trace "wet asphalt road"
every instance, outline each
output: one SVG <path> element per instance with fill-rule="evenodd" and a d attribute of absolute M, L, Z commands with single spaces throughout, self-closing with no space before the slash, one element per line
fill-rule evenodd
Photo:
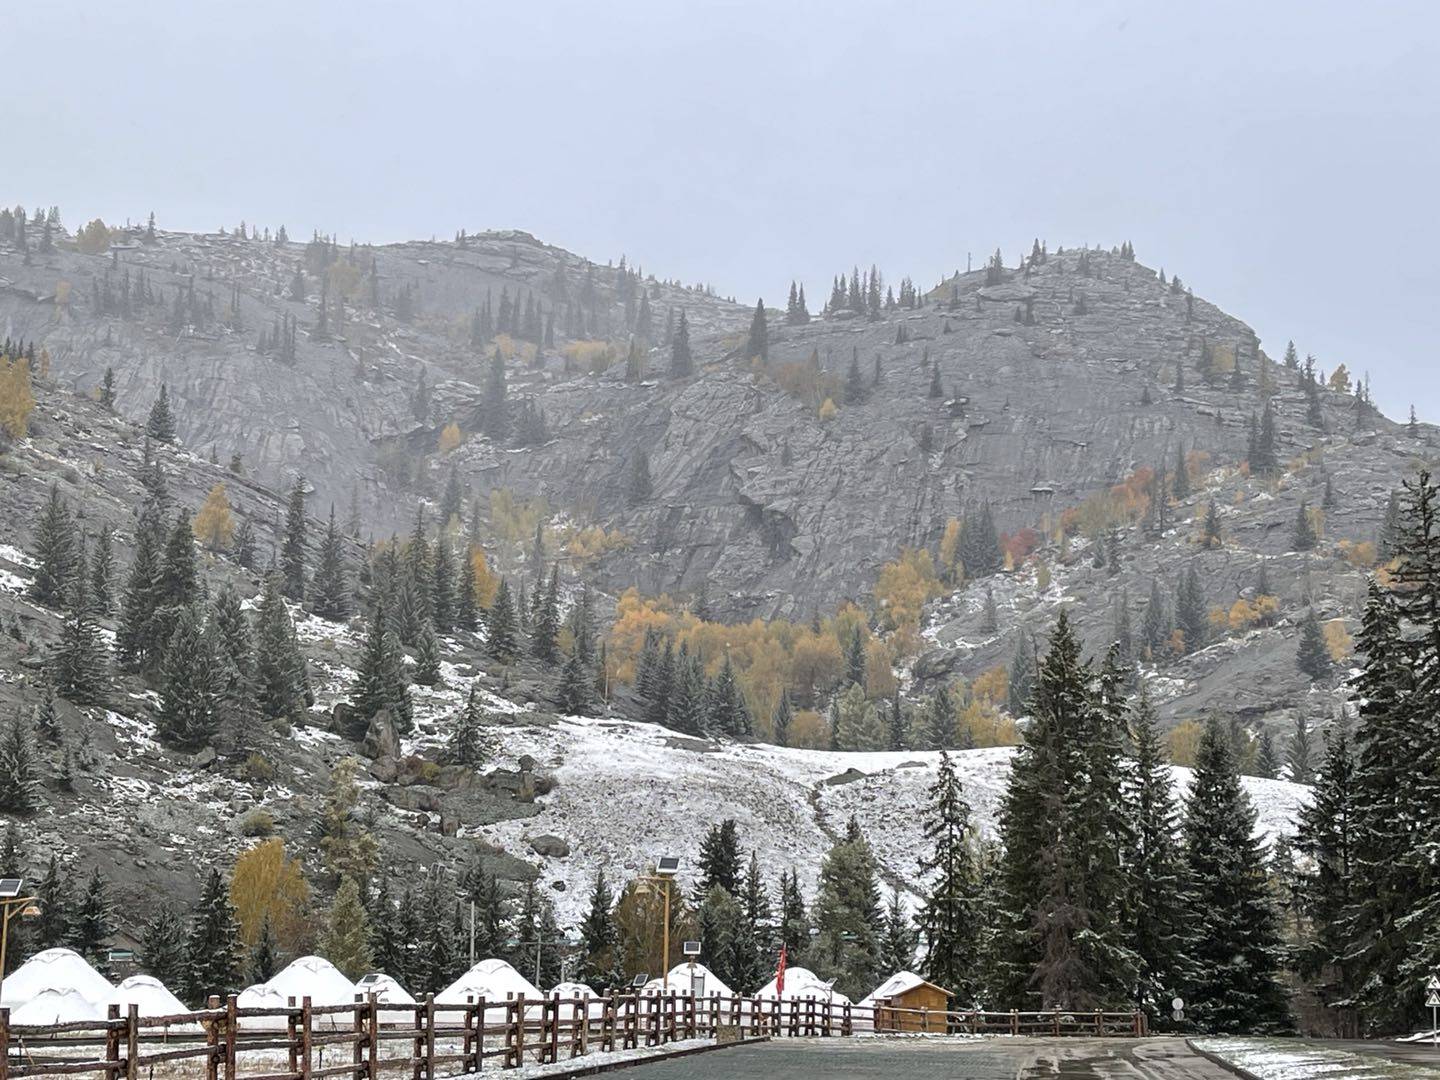
<path fill-rule="evenodd" d="M 818 1080 L 861 1078 L 881 1080 L 1236 1080 L 1233 1074 L 1192 1052 L 1181 1038 L 1154 1037 L 1145 1039 L 992 1039 L 970 1040 L 920 1039 L 785 1039 L 627 1068 L 621 1074 L 628 1080 Z"/>

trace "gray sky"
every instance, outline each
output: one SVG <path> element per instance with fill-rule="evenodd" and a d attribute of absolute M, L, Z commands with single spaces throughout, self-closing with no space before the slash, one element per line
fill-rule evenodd
<path fill-rule="evenodd" d="M 0 203 L 59 204 L 67 220 L 157 216 L 163 226 L 210 229 L 240 221 L 380 242 L 513 226 L 600 261 L 626 254 L 645 269 L 777 305 L 795 276 L 818 307 L 834 274 L 856 262 L 925 283 L 1000 245 L 1009 263 L 1037 235 L 1056 245 L 1134 243 L 1140 260 L 1179 273 L 1197 292 L 1254 324 L 1274 357 L 1290 336 L 1324 366 L 1371 372 L 1377 400 L 1396 417 L 1414 400 L 1424 418 L 1440 420 L 1436 182 L 1440 169 L 1440 5 L 1430 2 L 976 3 L 728 2 L 495 3 L 156 0 L 52 0 L 29 7 L 6 53 Z"/>

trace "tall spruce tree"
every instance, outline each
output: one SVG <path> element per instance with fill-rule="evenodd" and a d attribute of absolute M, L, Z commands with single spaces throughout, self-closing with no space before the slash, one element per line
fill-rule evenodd
<path fill-rule="evenodd" d="M 1291 1022 L 1279 972 L 1282 954 L 1276 915 L 1267 887 L 1263 849 L 1255 836 L 1255 810 L 1241 787 L 1229 737 L 1218 718 L 1211 717 L 1201 737 L 1183 825 L 1186 861 L 1189 976 L 1185 996 L 1192 1021 L 1206 1031 L 1259 1033 L 1288 1030 Z"/>
<path fill-rule="evenodd" d="M 952 1002 L 969 1004 L 976 996 L 977 941 L 975 920 L 976 882 L 971 850 L 970 806 L 965 799 L 949 753 L 942 751 L 935 781 L 929 792 L 929 802 L 922 828 L 928 849 L 920 858 L 919 871 L 929 888 L 917 919 L 927 941 L 923 967 L 926 978 L 950 992 Z"/>
<path fill-rule="evenodd" d="M 84 571 L 83 563 L 77 567 L 76 533 L 72 514 L 65 500 L 60 496 L 58 485 L 52 484 L 44 507 L 35 526 L 31 550 L 35 563 L 35 572 L 28 589 L 30 597 L 39 603 L 52 608 L 61 608 L 67 603 L 73 578 Z"/>
<path fill-rule="evenodd" d="M 304 658 L 301 653 L 294 625 L 280 590 L 280 582 L 275 574 L 267 575 L 255 617 L 254 634 L 254 687 L 256 703 L 262 716 L 272 720 L 296 720 L 302 715 L 308 704 L 308 675 Z"/>
<path fill-rule="evenodd" d="M 210 994 L 224 995 L 236 988 L 240 978 L 242 956 L 238 922 L 225 882 L 217 867 L 212 866 L 207 873 L 191 919 L 186 948 L 186 977 L 184 985 L 191 1004 L 202 1004 Z"/>
<path fill-rule="evenodd" d="M 298 602 L 304 599 L 306 583 L 306 562 L 305 549 L 306 541 L 305 494 L 303 479 L 297 477 L 289 494 L 284 532 L 280 556 L 283 591 L 287 597 Z"/>
<path fill-rule="evenodd" d="M 348 619 L 352 610 L 349 581 L 345 562 L 342 537 L 337 526 L 334 507 L 332 502 L 326 532 L 320 547 L 318 565 L 311 584 L 310 599 L 313 612 L 324 619 L 338 622 Z"/>
<path fill-rule="evenodd" d="M 153 403 L 148 415 L 145 429 L 148 437 L 158 442 L 173 443 L 176 439 L 176 427 L 170 406 L 167 384 L 162 383 L 158 396 Z"/>

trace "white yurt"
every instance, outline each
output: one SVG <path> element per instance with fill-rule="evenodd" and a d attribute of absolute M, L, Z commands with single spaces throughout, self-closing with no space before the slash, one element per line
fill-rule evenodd
<path fill-rule="evenodd" d="M 119 1005 L 123 1016 L 131 1004 L 137 1005 L 140 1018 L 176 1015 L 191 1011 L 158 979 L 148 974 L 137 974 L 127 978 L 115 987 L 100 1004 L 103 1008 L 113 1003 Z"/>
<path fill-rule="evenodd" d="M 293 997 L 298 1005 L 308 996 L 313 1007 L 347 1005 L 354 1005 L 357 993 L 356 985 L 326 959 L 312 955 L 297 958 L 270 979 L 265 985 L 287 998 Z M 354 1017 L 346 1014 L 327 1014 L 313 1019 L 312 1028 L 351 1027 Z"/>
<path fill-rule="evenodd" d="M 704 964 L 697 962 L 683 962 L 672 968 L 668 974 L 668 980 L 653 979 L 640 990 L 641 995 L 663 994 L 671 992 L 681 995 L 695 994 L 700 997 L 708 998 L 717 995 L 726 998 L 735 996 L 733 990 L 721 980 Z"/>
<path fill-rule="evenodd" d="M 586 984 L 578 982 L 561 982 L 552 987 L 548 996 L 566 1001 L 582 1000 L 586 1002 L 585 1009 L 587 1017 L 597 1020 L 603 1016 L 604 1007 L 599 994 Z M 565 1006 L 567 1013 L 574 1006 Z"/>
<path fill-rule="evenodd" d="M 850 999 L 841 992 L 834 990 L 833 983 L 823 980 L 809 969 L 799 966 L 786 968 L 784 989 L 777 996 L 777 980 L 773 978 L 758 990 L 756 996 L 767 999 L 774 999 L 778 996 L 781 1000 L 788 1001 L 794 999 L 804 1000 L 812 997 L 818 1002 L 827 1000 L 838 1006 L 849 1003 Z"/>
<path fill-rule="evenodd" d="M 396 1006 L 394 1014 L 387 1022 L 396 1021 L 415 1015 L 408 1007 L 416 1005 L 416 1000 L 395 978 L 383 973 L 372 973 L 362 976 L 356 983 L 356 993 L 363 997 L 373 993 L 384 1017 L 384 1006 Z"/>
<path fill-rule="evenodd" d="M 501 1003 L 523 994 L 527 999 L 536 1000 L 545 995 L 505 960 L 492 958 L 478 962 L 451 985 L 436 995 L 436 1004 L 463 1005 L 470 999 L 486 998 L 487 1008 L 490 1002 Z M 443 1014 L 445 1023 L 459 1023 L 463 1014 L 458 1011 L 448 1010 Z M 531 1010 L 527 1009 L 527 1016 L 531 1015 Z M 539 1016 L 538 1010 L 533 1014 Z M 490 1020 L 496 1019 L 492 1014 Z"/>
<path fill-rule="evenodd" d="M 0 1003 L 15 1010 L 45 990 L 74 991 L 84 1000 L 96 1004 L 105 999 L 113 989 L 112 985 L 82 958 L 79 954 L 68 948 L 52 948 L 36 954 L 5 978 L 0 997 Z"/>
<path fill-rule="evenodd" d="M 240 993 L 237 998 L 237 1009 L 264 1009 L 273 1010 L 286 1008 L 288 1004 L 288 996 L 263 983 L 250 986 Z M 278 1031 L 287 1029 L 287 1022 L 284 1014 L 268 1016 L 240 1016 L 239 1026 L 242 1030 L 259 1031 Z"/>
<path fill-rule="evenodd" d="M 105 1019 L 108 1012 L 73 988 L 46 988 L 33 996 L 22 1005 L 11 1012 L 10 1021 L 12 1025 L 44 1025 L 77 1021 L 99 1021 Z"/>

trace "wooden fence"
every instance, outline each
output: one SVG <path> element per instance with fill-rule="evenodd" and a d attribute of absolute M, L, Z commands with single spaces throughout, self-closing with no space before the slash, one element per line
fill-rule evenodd
<path fill-rule="evenodd" d="M 308 997 L 285 1008 L 240 1008 L 235 997 L 211 998 L 206 1009 L 176 1015 L 141 1017 L 133 1004 L 125 1016 L 112 1004 L 107 1020 L 12 1026 L 8 1009 L 0 1008 L 0 1080 L 26 1077 L 98 1074 L 105 1080 L 203 1076 L 208 1080 L 317 1080 L 328 1077 L 374 1080 L 383 1075 L 421 1080 L 579 1057 L 591 1052 L 636 1049 L 696 1038 L 847 1037 L 859 1032 L 933 1032 L 1024 1035 L 1144 1035 L 1147 1029 L 1144 1014 L 1127 1012 L 950 1012 L 882 1006 L 871 1009 L 812 997 L 780 1000 L 741 996 L 696 998 L 671 992 L 664 995 L 612 994 L 588 998 L 522 997 L 437 1004 L 432 995 L 416 1005 L 378 1004 L 373 995 L 346 1005 L 313 1006 Z"/>

